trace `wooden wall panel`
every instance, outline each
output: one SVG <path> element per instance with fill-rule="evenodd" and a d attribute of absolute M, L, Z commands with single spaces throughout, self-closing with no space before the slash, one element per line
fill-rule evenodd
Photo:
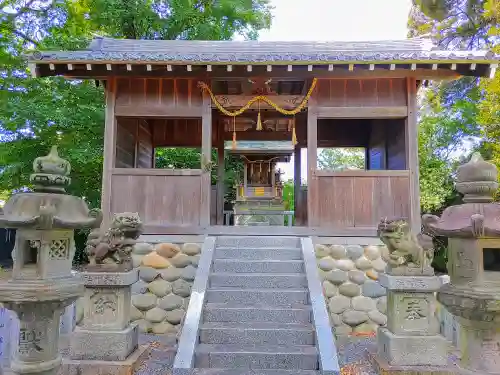
<path fill-rule="evenodd" d="M 149 122 L 151 125 L 153 133 L 153 143 L 155 147 L 187 147 L 200 148 L 202 144 L 201 128 L 201 118 L 190 118 L 176 119 L 150 119 Z M 212 145 L 217 144 L 218 130 L 216 121 L 214 121 L 212 125 Z"/>
<path fill-rule="evenodd" d="M 174 117 L 196 117 L 201 116 L 202 98 L 202 92 L 197 86 L 197 81 L 193 79 L 178 79 L 146 78 L 119 78 L 115 111 L 117 116 L 132 116 L 155 117 L 161 116 Z"/>
<path fill-rule="evenodd" d="M 136 150 L 136 133 L 138 120 L 134 119 L 124 119 L 122 118 L 117 120 L 116 150 L 116 153 L 114 166 L 118 168 L 133 168 L 135 164 Z"/>
<path fill-rule="evenodd" d="M 357 172 L 316 172 L 315 180 L 317 185 L 316 196 L 308 195 L 308 199 L 312 199 L 313 214 L 317 218 L 315 222 L 321 227 L 336 229 L 344 229 L 357 227 L 376 228 L 381 218 L 399 216 L 410 217 L 409 186 L 409 172 L 367 172 L 361 171 Z"/>
<path fill-rule="evenodd" d="M 320 107 L 380 107 L 403 106 L 407 105 L 405 79 L 386 79 L 319 79 L 316 94 L 315 96 Z"/>
<path fill-rule="evenodd" d="M 163 225 L 176 227 L 189 226 L 196 227 L 200 225 L 200 214 L 203 202 L 202 191 L 202 185 L 203 175 L 200 173 L 192 175 L 183 175 L 181 170 L 178 175 L 169 175 L 167 170 L 142 169 L 142 170 L 127 169 L 122 171 L 117 170 L 112 174 L 111 189 L 111 212 L 138 212 L 145 225 Z"/>

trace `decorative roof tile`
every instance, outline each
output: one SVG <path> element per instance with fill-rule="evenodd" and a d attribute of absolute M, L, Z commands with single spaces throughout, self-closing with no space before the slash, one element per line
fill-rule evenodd
<path fill-rule="evenodd" d="M 432 62 L 436 61 L 465 62 L 500 62 L 500 56 L 490 51 L 448 51 L 438 50 L 429 40 L 422 38 L 402 40 L 367 42 L 269 42 L 247 41 L 190 41 L 168 40 L 138 40 L 103 38 L 96 38 L 90 44 L 87 50 L 75 51 L 49 51 L 35 52 L 26 57 L 31 61 L 85 62 L 162 62 L 176 64 L 215 64 L 219 63 L 286 64 L 316 63 L 320 64 L 333 63 L 410 62 Z"/>

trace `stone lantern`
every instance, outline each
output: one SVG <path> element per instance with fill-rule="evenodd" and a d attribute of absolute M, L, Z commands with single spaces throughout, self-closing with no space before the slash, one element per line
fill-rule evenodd
<path fill-rule="evenodd" d="M 70 164 L 58 156 L 57 147 L 53 147 L 47 156 L 35 159 L 33 167 L 34 171 L 30 179 L 34 186 L 34 192 L 19 193 L 12 196 L 5 205 L 3 213 L 0 217 L 0 226 L 16 229 L 16 240 L 13 255 L 14 264 L 11 279 L 7 282 L 0 284 L 0 303 L 17 314 L 20 322 L 18 348 L 11 361 L 11 370 L 16 374 L 39 374 L 48 375 L 57 374 L 62 360 L 58 350 L 60 317 L 66 307 L 83 294 L 84 288 L 82 280 L 71 272 L 72 260 L 75 252 L 74 237 L 74 229 L 95 227 L 100 225 L 102 218 L 101 212 L 97 210 L 90 211 L 83 199 L 65 194 L 65 188 L 70 182 Z"/>
<path fill-rule="evenodd" d="M 456 189 L 464 195 L 463 204 L 449 207 L 444 211 L 442 216 L 424 215 L 423 222 L 426 228 L 437 235 L 448 237 L 448 268 L 450 276 L 450 283 L 442 286 L 438 294 L 438 300 L 452 314 L 457 316 L 462 328 L 462 356 L 460 364 L 465 374 L 500 374 L 500 205 L 493 202 L 493 195 L 498 187 L 497 179 L 498 171 L 494 165 L 483 160 L 479 153 L 475 153 L 469 162 L 458 168 Z"/>

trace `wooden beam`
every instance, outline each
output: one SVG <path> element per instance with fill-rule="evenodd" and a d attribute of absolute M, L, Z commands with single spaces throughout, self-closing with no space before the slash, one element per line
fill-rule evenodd
<path fill-rule="evenodd" d="M 196 106 L 172 106 L 149 103 L 142 103 L 135 105 L 117 105 L 115 109 L 115 116 L 134 117 L 143 117 L 147 118 L 162 117 L 173 117 L 194 118 L 202 116 L 202 107 Z"/>
<path fill-rule="evenodd" d="M 321 177 L 349 177 L 347 178 L 356 177 L 409 177 L 410 172 L 406 170 L 349 170 L 343 171 L 321 170 L 316 171 L 316 176 Z"/>
<path fill-rule="evenodd" d="M 410 172 L 409 180 L 410 184 L 409 188 L 410 194 L 410 222 L 413 233 L 420 233 L 421 229 L 420 200 L 419 180 L 418 145 L 417 112 L 416 106 L 417 104 L 417 91 L 415 79 L 411 78 L 407 78 L 407 100 L 408 108 L 405 133 L 406 137 L 406 164 Z"/>
<path fill-rule="evenodd" d="M 351 118 L 362 119 L 374 119 L 379 118 L 383 119 L 398 118 L 404 118 L 407 116 L 408 110 L 406 106 L 396 106 L 392 107 L 317 107 L 317 118 L 343 118 L 347 119 Z"/>
<path fill-rule="evenodd" d="M 307 202 L 308 206 L 308 226 L 318 226 L 316 214 L 317 208 L 316 202 L 318 202 L 317 191 L 317 180 L 315 176 L 315 173 L 317 169 L 317 147 L 318 139 L 317 141 L 318 127 L 318 109 L 316 103 L 316 99 L 311 97 L 309 104 L 307 120 L 307 157 L 308 173 L 307 177 L 308 193 L 308 198 Z"/>
<path fill-rule="evenodd" d="M 112 171 L 115 165 L 116 153 L 116 139 L 117 123 L 115 115 L 116 89 L 116 79 L 110 79 L 106 88 L 106 100 L 105 121 L 104 138 L 103 167 L 102 186 L 101 209 L 103 213 L 103 219 L 101 227 L 107 229 L 111 213 L 111 177 Z"/>
<path fill-rule="evenodd" d="M 389 64 L 385 66 L 378 64 L 374 70 L 369 70 L 369 64 L 361 66 L 357 64 L 355 69 L 350 71 L 348 65 L 333 65 L 317 66 L 309 72 L 307 66 L 289 65 L 282 65 L 270 66 L 271 70 L 267 70 L 267 66 L 253 65 L 251 72 L 247 71 L 247 66 L 232 65 L 231 70 L 227 72 L 227 67 L 215 65 L 197 66 L 192 64 L 192 72 L 185 69 L 173 69 L 173 65 L 165 65 L 161 66 L 150 64 L 153 70 L 147 71 L 147 65 L 135 65 L 133 70 L 127 72 L 125 64 L 93 64 L 93 71 L 87 71 L 84 64 L 72 65 L 73 69 L 69 71 L 66 65 L 54 63 L 55 70 L 49 70 L 49 64 L 36 64 L 40 71 L 40 76 L 64 75 L 69 78 L 83 78 L 106 79 L 111 76 L 118 76 L 140 78 L 188 78 L 200 80 L 221 80 L 247 78 L 253 76 L 259 76 L 267 78 L 284 78 L 296 80 L 318 78 L 338 78 L 342 79 L 349 78 L 357 79 L 382 78 L 399 78 L 414 77 L 420 79 L 443 79 L 460 77 L 460 73 L 443 66 L 431 68 L 431 64 L 424 68 L 419 66 L 414 70 L 398 68 L 396 64 Z M 477 64 L 477 70 L 482 70 L 475 73 L 468 69 L 469 75 L 486 75 L 485 71 L 489 64 Z M 106 65 L 113 66 L 112 71 L 106 69 Z M 457 71 L 459 66 L 464 64 L 457 64 Z"/>
<path fill-rule="evenodd" d="M 222 104 L 224 108 L 240 108 L 245 105 L 249 101 L 254 98 L 254 95 L 216 95 L 218 102 Z M 274 103 L 283 108 L 288 109 L 294 109 L 300 104 L 303 99 L 304 95 L 274 95 L 269 97 Z M 260 104 L 261 109 L 271 109 L 273 107 L 262 101 L 259 103 L 255 103 L 250 109 L 258 109 Z M 216 109 L 216 105 L 212 103 L 212 107 Z"/>

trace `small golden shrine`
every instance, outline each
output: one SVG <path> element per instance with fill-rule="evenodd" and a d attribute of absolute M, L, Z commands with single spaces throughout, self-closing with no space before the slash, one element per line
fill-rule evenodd
<path fill-rule="evenodd" d="M 232 154 L 239 155 L 244 161 L 243 177 L 236 187 L 236 198 L 234 209 L 236 217 L 235 225 L 283 225 L 285 208 L 283 200 L 283 181 L 281 181 L 281 172 L 276 164 L 290 162 L 290 158 L 293 152 L 292 142 L 282 141 L 239 141 L 235 146 L 226 147 Z"/>

